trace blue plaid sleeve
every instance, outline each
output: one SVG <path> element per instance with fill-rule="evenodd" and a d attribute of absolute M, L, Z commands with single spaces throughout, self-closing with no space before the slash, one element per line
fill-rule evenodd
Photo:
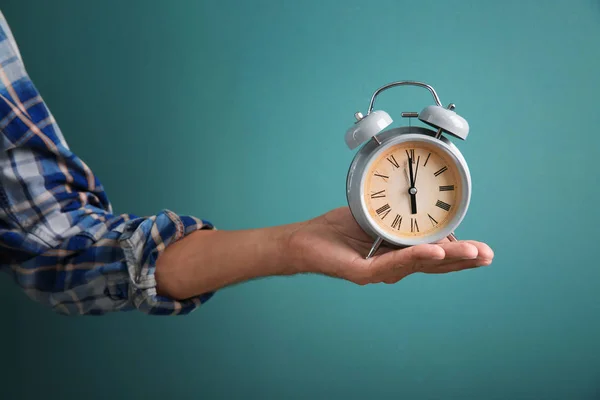
<path fill-rule="evenodd" d="M 55 120 L 26 72 L 20 53 L 4 16 L 0 13 L 0 270 L 9 274 L 28 296 L 61 314 L 76 315 L 97 315 L 115 311 L 138 310 L 147 314 L 162 315 L 187 314 L 209 299 L 213 293 L 179 301 L 158 295 L 155 277 L 155 261 L 168 246 L 195 231 L 214 228 L 209 222 L 190 216 L 179 215 L 169 210 L 162 210 L 155 215 L 140 217 L 129 214 L 115 215 L 101 183 L 86 164 L 70 150 Z"/>

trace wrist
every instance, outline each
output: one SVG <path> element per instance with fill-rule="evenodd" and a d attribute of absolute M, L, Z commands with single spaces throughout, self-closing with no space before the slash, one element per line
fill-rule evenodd
<path fill-rule="evenodd" d="M 275 227 L 273 228 L 275 240 L 270 241 L 275 244 L 275 251 L 276 255 L 273 258 L 276 262 L 279 275 L 292 275 L 304 272 L 302 268 L 301 258 L 297 247 L 295 241 L 296 232 L 302 227 L 303 223 L 299 222 Z"/>
<path fill-rule="evenodd" d="M 305 233 L 312 221 L 309 220 L 290 224 L 283 226 L 280 242 L 281 265 L 286 265 L 286 274 L 318 273 L 315 263 L 310 261 L 308 255 L 312 251 L 310 241 Z"/>

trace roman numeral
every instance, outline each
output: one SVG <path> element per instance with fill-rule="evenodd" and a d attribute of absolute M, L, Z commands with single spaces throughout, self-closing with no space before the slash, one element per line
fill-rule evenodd
<path fill-rule="evenodd" d="M 436 206 L 446 211 L 450 211 L 449 210 L 451 206 L 448 204 L 442 201 L 438 200 L 436 204 Z"/>
<path fill-rule="evenodd" d="M 430 221 L 434 226 L 438 224 L 438 220 L 437 222 L 429 213 L 428 216 L 430 220 Z"/>
<path fill-rule="evenodd" d="M 389 180 L 389 176 L 380 174 L 376 171 L 375 171 L 374 175 L 380 177 L 381 177 L 386 183 L 388 178 Z"/>
<path fill-rule="evenodd" d="M 385 192 L 385 190 L 381 190 L 381 191 L 371 193 L 371 198 L 382 198 L 386 196 L 384 192 Z"/>
<path fill-rule="evenodd" d="M 424 167 L 426 166 L 429 159 L 431 155 L 431 153 L 429 153 L 423 165 Z"/>
<path fill-rule="evenodd" d="M 415 163 L 414 149 L 410 149 L 409 151 L 407 148 L 406 152 L 407 156 L 411 159 L 413 164 Z"/>
<path fill-rule="evenodd" d="M 419 228 L 417 222 L 418 221 L 414 218 L 411 218 L 411 232 L 419 232 Z"/>
<path fill-rule="evenodd" d="M 444 172 L 448 170 L 449 169 L 445 166 L 443 167 L 439 170 L 434 173 L 434 174 L 436 177 L 440 175 Z"/>
<path fill-rule="evenodd" d="M 390 204 L 385 204 L 385 205 L 376 210 L 376 213 L 383 219 L 388 215 L 391 209 L 389 205 Z"/>
<path fill-rule="evenodd" d="M 445 186 L 439 186 L 439 191 L 452 191 L 456 188 L 455 187 L 454 185 L 447 185 Z"/>
<path fill-rule="evenodd" d="M 399 165 L 394 156 L 395 155 L 392 155 L 386 159 L 396 168 L 399 168 Z"/>
<path fill-rule="evenodd" d="M 399 230 L 402 221 L 402 217 L 401 216 L 397 214 L 394 220 L 391 225 L 391 227 Z"/>

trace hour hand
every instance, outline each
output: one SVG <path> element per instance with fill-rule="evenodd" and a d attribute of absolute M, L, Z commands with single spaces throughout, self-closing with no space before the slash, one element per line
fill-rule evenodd
<path fill-rule="evenodd" d="M 417 214 L 417 208 L 416 193 L 416 189 L 413 187 L 412 186 L 409 190 L 410 199 L 411 205 L 411 213 L 413 214 Z"/>

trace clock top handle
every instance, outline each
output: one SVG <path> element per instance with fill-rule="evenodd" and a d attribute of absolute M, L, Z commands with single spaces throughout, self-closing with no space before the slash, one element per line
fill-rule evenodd
<path fill-rule="evenodd" d="M 393 87 L 405 85 L 409 85 L 421 87 L 428 89 L 432 95 L 435 101 L 436 105 L 442 107 L 439 97 L 433 87 L 427 84 L 421 82 L 415 81 L 398 81 L 396 82 L 389 83 L 379 88 L 374 92 L 372 96 L 367 114 L 368 116 L 373 110 L 374 102 L 376 97 L 382 92 Z"/>

